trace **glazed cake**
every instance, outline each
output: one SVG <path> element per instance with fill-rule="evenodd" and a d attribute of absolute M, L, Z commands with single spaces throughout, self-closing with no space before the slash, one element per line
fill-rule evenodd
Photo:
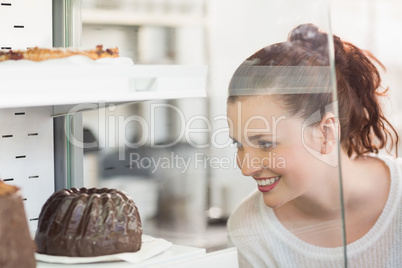
<path fill-rule="evenodd" d="M 105 188 L 93 188 L 89 189 L 83 188 L 78 189 L 74 188 L 70 189 L 66 189 L 55 192 L 46 202 L 42 208 L 38 222 L 38 227 L 35 238 L 38 253 L 59 256 L 82 257 L 89 257 L 113 254 L 125 252 L 135 252 L 140 250 L 142 241 L 142 226 L 140 216 L 137 208 L 133 200 L 123 192 L 115 189 Z"/>
<path fill-rule="evenodd" d="M 11 268 L 22 267 L 27 268 L 36 267 L 36 262 L 34 256 L 35 248 L 29 232 L 27 220 L 24 208 L 23 201 L 20 190 L 18 187 L 5 184 L 1 179 L 0 182 L 0 268 Z"/>

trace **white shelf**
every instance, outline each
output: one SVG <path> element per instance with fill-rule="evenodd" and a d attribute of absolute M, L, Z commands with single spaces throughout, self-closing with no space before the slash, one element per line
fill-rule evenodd
<path fill-rule="evenodd" d="M 104 267 L 113 268 L 123 267 L 126 268 L 157 268 L 155 267 L 164 268 L 170 267 L 179 268 L 185 268 L 189 267 L 196 268 L 202 268 L 206 267 L 213 268 L 229 267 L 234 268 L 238 268 L 237 251 L 235 248 L 230 248 L 209 253 L 206 253 L 205 249 L 185 246 L 174 245 L 162 253 L 143 262 L 136 264 L 125 262 L 110 262 L 86 264 L 75 264 L 69 266 L 76 268 Z M 48 268 L 66 267 L 66 264 L 58 264 L 41 262 L 37 262 L 37 268 Z"/>
<path fill-rule="evenodd" d="M 79 104 L 84 107 L 74 107 L 83 111 L 85 104 L 88 109 L 103 103 L 116 103 L 160 99 L 206 97 L 206 66 L 160 65 L 132 65 L 102 64 L 43 64 L 34 62 L 26 64 L 20 64 L 18 60 L 7 64 L 0 63 L 0 92 L 2 96 L 0 100 L 0 108 L 47 106 L 66 106 L 71 107 Z M 67 112 L 65 107 L 61 113 Z"/>
<path fill-rule="evenodd" d="M 153 13 L 143 13 L 133 12 L 122 10 L 82 9 L 82 20 L 83 24 L 93 24 L 112 25 L 135 26 L 158 26 L 167 27 L 190 26 L 202 26 L 205 24 L 205 20 L 203 16 L 186 15 L 176 14 L 167 14 L 163 13 L 159 14 Z"/>

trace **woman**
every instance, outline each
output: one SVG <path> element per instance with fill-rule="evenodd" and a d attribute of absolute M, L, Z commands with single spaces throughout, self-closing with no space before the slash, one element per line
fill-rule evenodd
<path fill-rule="evenodd" d="M 237 161 L 243 175 L 252 177 L 256 181 L 258 189 L 247 197 L 232 214 L 228 222 L 228 232 L 231 243 L 238 248 L 240 267 L 344 267 L 346 258 L 343 245 L 347 244 L 347 260 L 349 267 L 402 267 L 402 258 L 399 250 L 402 245 L 402 219 L 401 192 L 402 161 L 393 157 L 378 153 L 382 148 L 389 150 L 398 146 L 398 135 L 383 114 L 378 100 L 387 90 L 380 91 L 381 78 L 376 65 L 383 66 L 372 54 L 334 36 L 329 36 L 310 23 L 296 27 L 291 33 L 287 41 L 269 46 L 258 51 L 241 64 L 234 74 L 229 86 L 228 119 L 231 137 L 238 148 Z M 332 81 L 328 37 L 333 37 L 336 81 Z M 332 93 L 335 84 L 337 89 L 337 98 Z M 345 218 L 343 227 L 342 214 Z"/>

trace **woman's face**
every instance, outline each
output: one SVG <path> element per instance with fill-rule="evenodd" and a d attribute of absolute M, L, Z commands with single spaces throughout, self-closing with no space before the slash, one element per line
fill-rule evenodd
<path fill-rule="evenodd" d="M 258 189 L 263 195 L 264 201 L 267 206 L 275 208 L 301 197 L 314 198 L 319 190 L 318 179 L 323 174 L 324 170 L 322 162 L 311 154 L 311 150 L 320 151 L 320 139 L 313 127 L 303 127 L 304 120 L 298 117 L 290 116 L 281 105 L 280 101 L 271 96 L 251 96 L 249 97 L 240 97 L 233 103 L 228 103 L 228 120 L 230 131 L 230 135 L 238 149 L 237 156 L 237 163 L 243 175 L 250 176 L 256 181 Z"/>

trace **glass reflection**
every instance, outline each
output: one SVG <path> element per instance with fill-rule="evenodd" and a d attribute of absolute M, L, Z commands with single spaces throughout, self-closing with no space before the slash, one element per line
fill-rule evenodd
<path fill-rule="evenodd" d="M 388 212 L 399 205 L 398 195 L 394 193 L 400 187 L 398 179 L 400 164 L 390 156 L 378 155 L 379 149 L 397 147 L 398 135 L 381 110 L 379 98 L 385 94 L 381 87 L 381 79 L 377 66 L 383 66 L 370 52 L 328 34 L 312 24 L 302 24 L 291 31 L 286 41 L 268 46 L 258 51 L 244 61 L 235 72 L 230 84 L 227 111 L 231 137 L 237 148 L 237 163 L 243 175 L 251 177 L 256 181 L 256 190 L 244 199 L 228 220 L 228 232 L 231 243 L 238 248 L 240 267 L 296 267 L 339 267 L 349 265 L 353 267 L 392 267 L 400 260 L 394 246 L 398 241 L 398 215 Z M 385 248 L 393 255 L 377 255 Z M 335 65 L 331 64 L 330 52 L 333 48 Z M 394 222 L 386 227 L 382 226 L 385 220 Z"/>

